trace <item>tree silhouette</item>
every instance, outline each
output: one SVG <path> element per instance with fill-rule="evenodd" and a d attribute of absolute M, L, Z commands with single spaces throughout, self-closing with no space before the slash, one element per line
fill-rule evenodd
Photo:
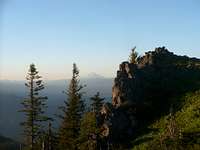
<path fill-rule="evenodd" d="M 77 67 L 76 64 L 73 64 L 73 73 L 71 81 L 68 90 L 64 92 L 68 97 L 67 96 L 67 101 L 64 101 L 65 105 L 65 106 L 59 108 L 62 110 L 63 113 L 64 114 L 59 116 L 62 118 L 62 122 L 61 126 L 59 130 L 59 147 L 61 150 L 63 149 L 68 150 L 76 150 L 78 146 L 78 140 L 80 128 L 80 123 L 84 110 L 84 102 L 82 99 L 82 95 L 83 93 L 81 91 L 83 87 L 84 86 L 80 85 L 80 80 L 78 79 L 79 75 L 79 72 Z"/>
<path fill-rule="evenodd" d="M 38 72 L 34 64 L 31 64 L 26 78 L 27 79 L 27 83 L 25 83 L 25 85 L 28 89 L 28 97 L 24 99 L 22 103 L 21 104 L 23 105 L 23 109 L 19 111 L 24 113 L 26 117 L 26 120 L 20 124 L 22 125 L 24 129 L 24 133 L 28 147 L 30 147 L 31 150 L 35 150 L 36 149 L 37 139 L 39 138 L 43 131 L 43 126 L 42 122 L 44 122 L 50 120 L 50 118 L 44 115 L 45 111 L 46 107 L 47 109 L 46 103 L 47 97 L 45 96 L 39 96 L 39 92 L 44 89 L 44 86 L 41 79 L 41 76 L 38 75 Z"/>
<path fill-rule="evenodd" d="M 132 50 L 130 55 L 129 58 L 130 63 L 136 64 L 137 63 L 138 53 L 136 52 L 136 48 L 135 46 Z"/>

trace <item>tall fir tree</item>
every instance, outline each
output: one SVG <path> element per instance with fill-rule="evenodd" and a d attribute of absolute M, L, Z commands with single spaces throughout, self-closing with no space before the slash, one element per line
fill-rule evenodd
<path fill-rule="evenodd" d="M 63 103 L 66 104 L 62 107 L 59 108 L 63 111 L 63 115 L 59 116 L 62 118 L 62 122 L 61 126 L 59 130 L 59 149 L 64 150 L 62 149 L 69 150 L 77 150 L 78 148 L 78 140 L 80 128 L 80 123 L 84 110 L 84 102 L 82 99 L 82 94 L 84 94 L 80 91 L 84 88 L 82 87 L 84 86 L 80 85 L 79 75 L 79 71 L 76 65 L 77 64 L 73 64 L 73 69 L 72 73 L 73 73 L 72 77 L 68 90 L 64 92 L 67 96 L 67 100 Z"/>
<path fill-rule="evenodd" d="M 131 51 L 131 53 L 129 57 L 130 64 L 131 63 L 136 64 L 137 62 L 138 57 L 138 53 L 136 51 L 136 47 L 134 47 Z"/>
<path fill-rule="evenodd" d="M 99 91 L 98 93 L 97 91 L 96 95 L 95 95 L 89 99 L 91 99 L 91 111 L 95 113 L 96 117 L 100 111 L 102 106 L 103 106 L 103 102 L 105 98 L 101 98 L 100 95 Z"/>
<path fill-rule="evenodd" d="M 40 96 L 40 91 L 44 89 L 44 86 L 40 76 L 34 64 L 31 64 L 26 78 L 27 79 L 27 83 L 25 83 L 25 85 L 28 89 L 28 97 L 24 99 L 22 103 L 21 104 L 23 105 L 23 109 L 19 111 L 24 113 L 26 118 L 24 122 L 21 123 L 24 129 L 24 133 L 26 141 L 26 143 L 28 147 L 28 149 L 34 150 L 38 148 L 37 145 L 38 145 L 37 141 L 43 132 L 43 122 L 47 121 L 51 118 L 49 118 L 44 114 L 47 107 L 46 103 L 47 97 L 45 96 Z"/>

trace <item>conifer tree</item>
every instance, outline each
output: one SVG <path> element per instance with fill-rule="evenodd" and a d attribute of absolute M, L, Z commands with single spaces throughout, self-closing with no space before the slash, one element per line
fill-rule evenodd
<path fill-rule="evenodd" d="M 21 123 L 24 129 L 24 133 L 27 144 L 29 148 L 29 149 L 33 150 L 37 149 L 36 146 L 38 143 L 37 144 L 37 140 L 41 135 L 41 134 L 43 131 L 43 127 L 42 122 L 44 122 L 50 119 L 44 114 L 47 107 L 46 104 L 47 97 L 45 96 L 40 96 L 40 91 L 44 89 L 44 86 L 40 75 L 38 75 L 38 72 L 34 64 L 31 64 L 26 78 L 27 79 L 27 83 L 25 83 L 25 85 L 28 89 L 28 97 L 24 99 L 22 103 L 21 104 L 23 105 L 23 109 L 19 111 L 24 113 L 26 117 L 25 121 Z"/>
<path fill-rule="evenodd" d="M 98 133 L 99 131 L 97 125 L 96 116 L 94 112 L 89 112 L 85 113 L 81 121 L 80 131 L 79 142 L 79 149 L 82 150 L 96 150 L 97 148 Z"/>
<path fill-rule="evenodd" d="M 76 64 L 73 64 L 73 73 L 71 81 L 69 87 L 69 89 L 63 93 L 67 94 L 67 99 L 68 100 L 64 101 L 65 106 L 59 108 L 63 111 L 63 115 L 59 116 L 62 118 L 62 123 L 59 132 L 59 147 L 61 150 L 65 149 L 66 150 L 76 150 L 78 147 L 78 140 L 80 128 L 80 123 L 84 110 L 84 102 L 82 99 L 82 94 L 84 94 L 80 91 L 84 88 L 82 87 L 84 86 L 80 85 L 80 80 L 78 79 L 79 75 L 79 72 L 77 67 Z"/>
<path fill-rule="evenodd" d="M 130 63 L 136 64 L 137 63 L 138 53 L 136 52 L 136 48 L 135 46 L 132 50 L 130 55 L 129 58 Z"/>
<path fill-rule="evenodd" d="M 101 98 L 100 95 L 99 91 L 98 93 L 97 91 L 96 95 L 95 95 L 89 99 L 91 99 L 91 108 L 92 112 L 94 112 L 96 116 L 98 116 L 96 115 L 100 112 L 102 105 L 103 107 L 103 102 L 105 98 Z"/>

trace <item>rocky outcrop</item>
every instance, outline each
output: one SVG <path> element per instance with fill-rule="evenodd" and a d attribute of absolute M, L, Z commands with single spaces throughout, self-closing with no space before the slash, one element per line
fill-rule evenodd
<path fill-rule="evenodd" d="M 124 104 L 130 100 L 134 97 L 134 81 L 135 78 L 134 69 L 135 71 L 137 66 L 135 64 L 131 64 L 128 62 L 123 62 L 119 67 L 119 71 L 117 72 L 117 76 L 114 81 L 114 85 L 112 91 L 112 103 L 115 108 L 117 108 Z"/>
<path fill-rule="evenodd" d="M 156 48 L 155 51 L 149 51 L 142 57 L 137 59 L 137 64 L 132 64 L 128 62 L 123 62 L 119 67 L 119 71 L 117 71 L 117 76 L 114 81 L 112 92 L 112 103 L 115 108 L 121 107 L 124 105 L 134 105 L 145 101 L 153 96 L 158 94 L 161 92 L 167 93 L 171 95 L 187 90 L 187 86 L 195 88 L 196 80 L 197 82 L 200 69 L 200 60 L 195 58 L 190 58 L 186 56 L 179 56 L 175 55 L 171 52 L 170 52 L 164 47 L 160 48 Z"/>
<path fill-rule="evenodd" d="M 124 62 L 119 65 L 119 69 L 117 72 L 117 76 L 114 80 L 114 84 L 112 90 L 112 105 L 107 106 L 107 104 L 103 107 L 102 112 L 105 122 L 103 123 L 107 129 L 106 136 L 110 137 L 111 141 L 117 142 L 121 142 L 125 139 L 127 142 L 127 138 L 133 136 L 135 132 L 135 130 L 144 120 L 147 121 L 168 111 L 171 105 L 171 98 L 176 95 L 189 91 L 199 89 L 200 85 L 200 60 L 195 58 L 190 58 L 186 56 L 179 56 L 172 53 L 168 51 L 165 47 L 160 47 L 162 48 L 157 48 L 153 51 L 146 52 L 144 56 L 138 58 L 136 65 L 128 62 Z"/>

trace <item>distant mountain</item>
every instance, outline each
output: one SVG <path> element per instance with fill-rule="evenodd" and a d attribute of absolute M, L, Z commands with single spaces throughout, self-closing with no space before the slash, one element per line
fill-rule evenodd
<path fill-rule="evenodd" d="M 27 91 L 26 87 L 24 85 L 25 81 L 16 81 L 4 80 L 0 80 L 0 133 L 5 136 L 14 139 L 16 138 L 19 139 L 21 132 L 21 130 L 19 124 L 23 119 L 23 114 L 18 112 L 18 111 L 21 107 L 21 103 L 22 99 L 26 97 Z M 65 80 L 48 80 L 44 81 L 45 87 L 45 89 L 42 94 L 46 96 L 48 96 L 48 108 L 47 112 L 50 116 L 55 117 L 54 114 L 55 114 L 59 113 L 58 108 L 58 107 L 63 105 L 63 101 L 66 100 L 66 95 L 62 92 L 67 89 L 70 81 L 69 79 Z M 106 98 L 106 101 L 111 101 L 111 95 L 113 79 L 111 78 L 105 78 L 101 76 L 94 74 L 88 78 L 81 78 L 81 84 L 86 85 L 86 86 L 83 91 L 85 92 L 84 99 L 85 99 L 87 104 L 89 103 L 89 98 L 98 92 L 100 92 L 101 96 Z"/>
<path fill-rule="evenodd" d="M 103 78 L 101 79 L 105 78 L 105 77 L 96 73 L 92 72 L 93 73 L 89 73 L 86 77 L 85 75 L 85 78 L 93 79 L 91 78 L 95 79 L 93 78 L 99 79 Z"/>
<path fill-rule="evenodd" d="M 3 150 L 16 150 L 20 148 L 20 143 L 17 142 L 9 138 L 4 137 L 0 135 L 0 149 Z"/>

